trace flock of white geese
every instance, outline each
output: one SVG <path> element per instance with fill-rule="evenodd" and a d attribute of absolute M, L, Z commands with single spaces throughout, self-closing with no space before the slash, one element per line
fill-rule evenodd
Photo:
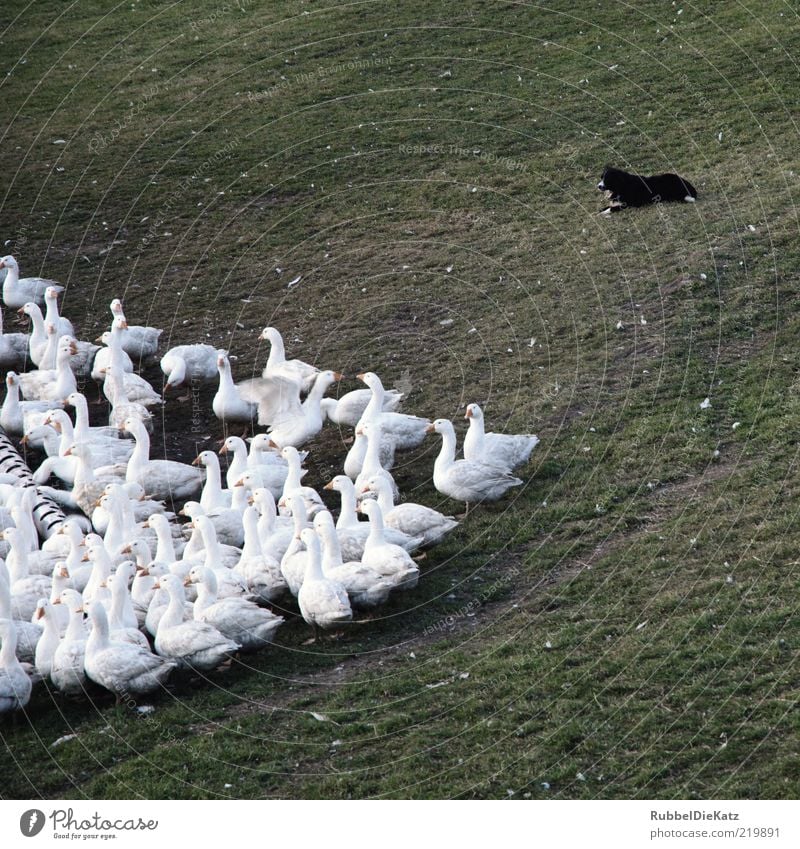
<path fill-rule="evenodd" d="M 0 423 L 4 432 L 45 456 L 29 481 L 0 473 L 0 714 L 25 707 L 36 682 L 48 680 L 53 688 L 73 697 L 85 694 L 90 680 L 125 701 L 159 688 L 176 669 L 209 671 L 229 661 L 233 654 L 267 647 L 285 619 L 269 608 L 291 594 L 317 639 L 319 629 L 332 630 L 418 583 L 420 569 L 412 554 L 436 544 L 458 524 L 456 519 L 421 504 L 401 501 L 391 470 L 396 453 L 416 448 L 431 431 L 443 441 L 432 474 L 437 491 L 466 505 L 495 500 L 523 482 L 512 471 L 527 462 L 538 441 L 536 436 L 486 433 L 480 406 L 470 403 L 462 459 L 456 459 L 456 434 L 449 419 L 429 420 L 397 411 L 403 394 L 384 387 L 376 373 L 358 374 L 365 387 L 334 398 L 324 395 L 343 375 L 286 356 L 280 332 L 267 327 L 260 336 L 271 344 L 263 376 L 235 384 L 226 352 L 205 344 L 175 346 L 160 358 L 165 383 L 160 393 L 133 368 L 157 356 L 160 329 L 128 325 L 120 300 L 112 301 L 110 327 L 95 344 L 76 340 L 73 324 L 58 311 L 59 284 L 39 278 L 20 278 L 17 260 L 6 255 L 2 302 L 30 319 L 29 333 L 4 333 L 0 314 L 0 364 L 7 373 Z M 212 411 L 226 426 L 267 425 L 248 442 L 230 434 L 219 451 L 228 461 L 224 475 L 217 452 L 205 450 L 191 464 L 150 457 L 151 408 L 168 402 L 175 387 L 218 383 Z M 338 492 L 342 506 L 335 521 L 315 489 L 303 484 L 303 447 L 328 421 L 353 428 L 354 437 L 341 471 L 324 488 Z M 78 385 L 94 379 L 108 402 L 107 425 L 90 425 L 89 403 Z M 55 528 L 37 528 L 33 504 L 44 493 L 57 502 L 65 517 Z"/>

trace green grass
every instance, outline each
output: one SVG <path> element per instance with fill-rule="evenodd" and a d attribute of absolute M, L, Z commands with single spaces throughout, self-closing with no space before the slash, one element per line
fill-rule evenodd
<path fill-rule="evenodd" d="M 788 798 L 799 792 L 797 531 L 798 297 L 796 64 L 800 35 L 796 12 L 779 0 L 672 4 L 463 2 L 325 3 L 164 4 L 154 1 L 119 4 L 46 2 L 2 12 L 3 175 L 0 231 L 28 274 L 43 272 L 67 284 L 65 309 L 89 339 L 107 324 L 110 297 L 123 296 L 131 319 L 167 327 L 166 344 L 206 339 L 237 353 L 236 374 L 244 378 L 264 360 L 255 336 L 269 322 L 283 329 L 290 352 L 352 374 L 367 367 L 413 384 L 408 409 L 461 422 L 465 403 L 480 400 L 494 429 L 533 430 L 542 437 L 521 489 L 499 505 L 481 509 L 425 561 L 421 585 L 342 639 L 311 650 L 303 623 L 287 624 L 277 647 L 198 686 L 178 681 L 145 718 L 101 698 L 71 704 L 39 690 L 22 721 L 2 725 L 3 797 L 287 797 Z M 606 161 L 641 172 L 678 171 L 698 186 L 700 201 L 602 217 L 596 183 Z M 429 481 L 435 441 L 402 464 L 397 477 L 407 497 L 441 505 Z M 175 401 L 165 414 L 163 444 L 188 456 L 220 431 L 188 432 L 186 410 Z M 327 430 L 313 446 L 313 480 L 325 480 L 344 456 L 337 432 Z"/>

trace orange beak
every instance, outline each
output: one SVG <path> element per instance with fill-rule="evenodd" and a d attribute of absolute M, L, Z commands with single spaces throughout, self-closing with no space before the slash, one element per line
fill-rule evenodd
<path fill-rule="evenodd" d="M 428 433 L 436 433 L 435 428 L 433 424 L 426 426 L 425 432 Z"/>

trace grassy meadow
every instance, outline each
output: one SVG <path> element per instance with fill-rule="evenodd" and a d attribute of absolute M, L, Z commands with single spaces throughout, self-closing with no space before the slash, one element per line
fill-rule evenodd
<path fill-rule="evenodd" d="M 202 340 L 231 351 L 239 380 L 261 370 L 267 351 L 256 336 L 269 323 L 281 328 L 291 355 L 352 375 L 367 368 L 410 390 L 406 411 L 453 419 L 462 434 L 465 404 L 480 401 L 492 430 L 536 432 L 541 440 L 517 490 L 496 505 L 481 507 L 423 561 L 420 586 L 322 646 L 305 645 L 311 631 L 295 617 L 279 632 L 277 645 L 201 682 L 177 681 L 142 714 L 103 696 L 72 702 L 39 688 L 18 722 L 0 722 L 0 796 L 7 798 L 793 798 L 800 792 L 800 576 L 797 521 L 800 400 L 797 80 L 800 26 L 795 8 L 781 0 L 657 3 L 471 0 L 329 3 L 298 0 L 11 2 L 0 11 L 2 134 L 0 142 L 0 236 L 25 273 L 53 277 L 65 284 L 64 310 L 88 340 L 107 328 L 111 297 L 122 297 L 131 322 L 165 327 L 162 346 Z M 597 181 L 606 162 L 641 173 L 678 172 L 697 186 L 700 200 L 602 216 Z M 209 390 L 197 419 L 188 400 L 168 402 L 153 451 L 189 459 L 221 438 Z M 435 493 L 430 477 L 440 440 L 432 437 L 394 470 L 404 497 L 452 512 L 462 508 Z M 349 434 L 328 426 L 311 445 L 309 480 L 320 485 L 339 470 Z"/>

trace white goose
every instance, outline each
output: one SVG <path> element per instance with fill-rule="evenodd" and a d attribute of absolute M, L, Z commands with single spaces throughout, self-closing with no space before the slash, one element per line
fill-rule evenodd
<path fill-rule="evenodd" d="M 0 308 L 0 370 L 24 368 L 28 357 L 29 335 L 21 333 L 5 333 L 3 326 L 3 314 Z"/>
<path fill-rule="evenodd" d="M 139 404 L 145 407 L 156 406 L 163 404 L 163 398 L 159 395 L 148 381 L 136 374 L 125 372 L 119 363 L 112 361 L 109 365 L 99 371 L 104 374 L 103 393 L 112 406 L 116 406 L 121 393 L 127 402 Z"/>
<path fill-rule="evenodd" d="M 286 360 L 284 341 L 279 331 L 273 327 L 266 327 L 259 336 L 259 340 L 270 342 L 270 353 L 263 374 L 263 378 L 278 377 L 283 377 L 298 385 L 303 392 L 308 392 L 313 385 L 319 370 L 315 367 L 298 359 Z"/>
<path fill-rule="evenodd" d="M 144 523 L 144 527 L 150 528 L 155 532 L 157 545 L 154 557 L 155 562 L 172 563 L 178 560 L 180 541 L 176 547 L 176 541 L 172 534 L 172 525 L 166 515 L 162 513 L 152 513 Z"/>
<path fill-rule="evenodd" d="M 299 494 L 288 497 L 287 505 L 291 512 L 294 525 L 294 534 L 280 562 L 280 570 L 292 595 L 297 596 L 302 585 L 308 562 L 308 553 L 303 541 L 302 531 L 308 527 L 308 518 L 303 498 Z"/>
<path fill-rule="evenodd" d="M 257 404 L 242 398 L 239 389 L 233 381 L 229 359 L 226 350 L 217 350 L 217 366 L 219 377 L 219 388 L 212 401 L 212 409 L 216 417 L 227 425 L 233 423 L 250 424 L 255 420 L 257 413 Z"/>
<path fill-rule="evenodd" d="M 51 286 L 60 292 L 65 289 L 56 282 L 48 279 L 38 277 L 20 278 L 18 264 L 14 256 L 8 255 L 0 259 L 0 269 L 8 269 L 3 286 L 3 301 L 7 307 L 15 309 L 22 308 L 26 302 L 34 302 L 39 305 L 44 304 L 44 294 L 47 287 Z"/>
<path fill-rule="evenodd" d="M 244 532 L 242 518 L 242 512 L 233 507 L 225 508 L 215 508 L 206 512 L 197 501 L 187 501 L 179 514 L 187 516 L 193 521 L 201 517 L 208 519 L 212 525 L 219 543 L 229 547 L 240 548 L 244 540 Z M 239 489 L 234 491 L 242 492 L 243 510 L 246 505 L 246 495 Z"/>
<path fill-rule="evenodd" d="M 371 609 L 386 602 L 391 591 L 394 587 L 394 582 L 358 561 L 343 562 L 338 536 L 331 515 L 328 511 L 321 511 L 314 519 L 314 528 L 322 543 L 322 570 L 324 577 L 341 583 L 347 593 L 352 607 L 362 609 Z"/>
<path fill-rule="evenodd" d="M 226 474 L 226 481 L 228 490 L 232 490 L 236 483 L 247 468 L 248 454 L 246 445 L 243 439 L 237 436 L 228 436 L 219 450 L 219 456 L 227 455 L 229 462 Z"/>
<path fill-rule="evenodd" d="M 88 403 L 85 396 L 79 392 L 73 392 L 64 399 L 64 405 L 74 408 L 75 414 L 74 434 L 75 440 L 88 444 L 93 443 L 103 447 L 108 441 L 121 442 L 119 427 L 108 425 L 92 427 L 89 423 L 89 416 Z M 132 451 L 132 445 L 128 446 Z"/>
<path fill-rule="evenodd" d="M 61 640 L 61 633 L 54 612 L 55 608 L 50 602 L 44 599 L 40 599 L 35 614 L 35 621 L 42 625 L 41 634 L 35 648 L 34 665 L 37 672 L 42 679 L 46 679 L 50 674 L 54 655 Z"/>
<path fill-rule="evenodd" d="M 1 565 L 0 570 L 0 620 L 8 619 L 13 621 L 16 629 L 18 642 L 17 649 L 19 659 L 26 662 L 34 662 L 35 654 L 35 649 L 42 632 L 41 626 L 34 622 L 20 619 L 13 615 L 8 574 L 6 567 Z"/>
<path fill-rule="evenodd" d="M 335 628 L 352 620 L 352 610 L 346 590 L 340 582 L 325 577 L 322 571 L 320 541 L 314 530 L 308 527 L 302 531 L 302 540 L 308 552 L 307 564 L 302 584 L 298 594 L 298 604 L 304 620 L 313 627 L 316 641 L 319 637 L 319 630 Z"/>
<path fill-rule="evenodd" d="M 134 371 L 133 363 L 130 357 L 124 350 L 122 346 L 123 334 L 127 328 L 127 324 L 122 319 L 114 319 L 110 331 L 106 331 L 96 340 L 105 346 L 97 352 L 92 366 L 91 378 L 99 382 L 103 380 L 106 368 L 114 363 L 122 371 L 129 373 Z"/>
<path fill-rule="evenodd" d="M 108 612 L 110 633 L 111 639 L 121 642 L 137 644 L 149 650 L 149 644 L 146 638 L 138 628 L 138 622 L 129 589 L 129 584 L 134 572 L 134 564 L 130 561 L 125 561 L 117 567 L 116 573 L 107 579 L 107 584 L 111 591 L 112 599 L 110 608 Z"/>
<path fill-rule="evenodd" d="M 361 470 L 354 483 L 357 492 L 363 492 L 368 480 L 374 477 L 381 477 L 390 488 L 394 497 L 399 498 L 399 490 L 390 472 L 382 466 L 380 458 L 380 446 L 382 435 L 382 424 L 380 418 L 376 418 L 357 426 L 356 433 L 362 435 L 367 439 L 367 448 Z"/>
<path fill-rule="evenodd" d="M 50 323 L 55 326 L 59 335 L 75 336 L 75 330 L 71 321 L 65 317 L 60 316 L 58 301 L 58 294 L 62 291 L 61 287 L 48 286 L 45 290 L 44 296 L 46 311 L 44 318 L 46 323 Z"/>
<path fill-rule="evenodd" d="M 321 405 L 323 417 L 340 426 L 346 425 L 354 428 L 366 409 L 372 395 L 371 389 L 357 389 L 349 392 L 337 398 L 322 398 Z M 393 412 L 397 410 L 404 396 L 402 392 L 394 389 L 385 390 L 382 408 L 383 412 Z"/>
<path fill-rule="evenodd" d="M 370 523 L 358 521 L 357 508 L 357 494 L 353 483 L 346 475 L 337 475 L 323 488 L 339 492 L 342 501 L 336 527 L 344 561 L 360 561 L 363 555 L 365 543 L 370 532 Z M 421 537 L 412 537 L 399 530 L 392 528 L 385 528 L 384 534 L 387 541 L 408 551 L 412 551 L 420 547 L 422 543 Z"/>
<path fill-rule="evenodd" d="M 274 499 L 281 499 L 284 490 L 288 469 L 277 466 L 262 466 L 257 468 L 250 468 L 236 480 L 233 492 L 242 487 L 250 491 L 260 488 L 268 490 Z"/>
<path fill-rule="evenodd" d="M 344 460 L 343 469 L 344 473 L 354 481 L 361 473 L 368 445 L 368 441 L 361 428 L 357 426 L 354 435 L 353 442 Z M 393 467 L 395 459 L 395 441 L 381 431 L 379 459 L 382 468 L 389 470 Z"/>
<path fill-rule="evenodd" d="M 203 566 L 196 566 L 190 572 L 188 578 L 190 582 L 197 585 L 197 599 L 194 604 L 194 619 L 211 625 L 226 637 L 238 644 L 243 652 L 260 649 L 271 642 L 277 629 L 285 620 L 247 600 L 242 598 L 218 598 L 217 579 L 214 571 Z"/>
<path fill-rule="evenodd" d="M 32 687 L 32 682 L 17 658 L 16 652 L 17 644 L 17 630 L 11 619 L 0 620 L 0 641 L 3 645 L 0 649 L 0 714 L 15 711 L 25 707 L 30 699 Z"/>
<path fill-rule="evenodd" d="M 55 401 L 61 404 L 63 399 L 73 392 L 77 392 L 77 385 L 75 375 L 70 366 L 70 357 L 78 350 L 74 340 L 70 337 L 64 336 L 59 339 L 55 370 L 40 370 L 29 372 L 19 376 L 20 387 L 25 400 L 40 400 Z"/>
<path fill-rule="evenodd" d="M 152 415 L 144 404 L 131 400 L 125 388 L 123 380 L 123 374 L 117 366 L 110 364 L 103 369 L 104 375 L 103 391 L 111 406 L 108 420 L 110 426 L 122 427 L 126 419 L 135 418 L 142 422 L 148 431 L 152 432 Z"/>
<path fill-rule="evenodd" d="M 177 662 L 160 657 L 137 645 L 111 641 L 107 614 L 102 604 L 92 604 L 89 611 L 93 629 L 86 643 L 85 656 L 85 670 L 88 678 L 116 695 L 117 700 L 150 692 L 163 686 L 170 674 L 177 666 Z"/>
<path fill-rule="evenodd" d="M 60 602 L 68 607 L 70 617 L 67 629 L 53 656 L 50 675 L 54 685 L 62 692 L 68 695 L 76 695 L 84 693 L 86 677 L 84 665 L 87 633 L 84 621 L 84 612 L 81 594 L 75 590 L 67 589 L 62 592 Z"/>
<path fill-rule="evenodd" d="M 433 482 L 436 489 L 442 494 L 466 503 L 466 515 L 471 504 L 497 500 L 503 497 L 510 488 L 521 485 L 523 481 L 500 468 L 488 464 L 465 460 L 455 460 L 456 444 L 456 435 L 451 421 L 444 419 L 437 419 L 429 428 L 429 432 L 439 433 L 442 437 L 442 448 L 434 464 Z"/>
<path fill-rule="evenodd" d="M 148 495 L 159 500 L 171 499 L 177 501 L 182 501 L 198 494 L 202 486 L 202 476 L 199 470 L 188 464 L 167 460 L 153 460 L 149 459 L 150 449 L 150 439 L 145 427 L 139 419 L 127 418 L 124 424 L 125 430 L 133 436 L 136 442 L 136 446 L 128 462 L 126 481 L 140 483 Z"/>
<path fill-rule="evenodd" d="M 254 488 L 250 497 L 253 504 L 259 512 L 258 527 L 258 532 L 263 554 L 280 562 L 284 555 L 294 535 L 294 520 L 288 517 L 278 516 L 276 502 L 271 492 L 265 488 Z"/>
<path fill-rule="evenodd" d="M 192 523 L 200 532 L 204 547 L 204 558 L 203 565 L 213 570 L 217 576 L 219 593 L 220 597 L 247 595 L 247 587 L 243 578 L 225 563 L 214 525 L 209 517 L 200 515 L 193 519 Z M 239 560 L 238 551 L 235 560 Z"/>
<path fill-rule="evenodd" d="M 202 451 L 191 463 L 195 466 L 201 466 L 205 468 L 206 477 L 200 497 L 200 504 L 204 511 L 208 512 L 212 510 L 226 509 L 231 506 L 232 490 L 223 490 L 222 486 L 220 465 L 218 455 L 211 451 Z"/>
<path fill-rule="evenodd" d="M 38 367 L 44 355 L 48 345 L 48 336 L 43 315 L 38 305 L 32 302 L 28 302 L 17 310 L 18 315 L 27 315 L 31 322 L 31 332 L 28 338 L 29 352 L 29 358 L 32 363 Z"/>
<path fill-rule="evenodd" d="M 20 401 L 20 382 L 19 375 L 15 372 L 11 371 L 6 374 L 6 395 L 0 411 L 0 426 L 6 433 L 19 436 L 41 425 L 49 410 L 59 407 L 59 402 L 54 400 L 30 401 Z"/>
<path fill-rule="evenodd" d="M 539 438 L 532 434 L 499 434 L 485 431 L 483 412 L 477 403 L 467 405 L 465 417 L 469 422 L 469 428 L 464 440 L 463 448 L 465 460 L 500 466 L 509 471 L 528 462 L 532 452 L 539 442 Z"/>
<path fill-rule="evenodd" d="M 209 671 L 214 669 L 240 648 L 239 644 L 227 638 L 210 624 L 192 619 L 187 621 L 183 621 L 185 597 L 181 579 L 175 575 L 167 574 L 158 579 L 157 586 L 166 589 L 169 596 L 169 604 L 159 623 L 155 638 L 155 649 L 159 655 L 177 660 L 183 665 L 201 671 Z"/>
<path fill-rule="evenodd" d="M 115 299 L 109 304 L 114 319 L 120 319 L 124 324 L 124 331 L 121 337 L 121 345 L 126 354 L 138 361 L 154 357 L 157 351 L 159 340 L 162 330 L 154 327 L 145 326 L 129 325 L 125 317 L 122 304 L 119 299 Z"/>
<path fill-rule="evenodd" d="M 430 420 L 407 414 L 392 412 L 383 412 L 385 390 L 380 379 L 375 373 L 368 372 L 357 375 L 372 391 L 372 396 L 358 424 L 363 424 L 376 420 L 380 421 L 384 434 L 394 439 L 396 448 L 400 450 L 406 450 L 418 447 L 425 439 L 426 429 L 430 423 Z"/>
<path fill-rule="evenodd" d="M 377 477 L 366 480 L 365 489 L 377 493 L 377 500 L 382 510 L 385 526 L 422 539 L 421 545 L 425 547 L 432 546 L 438 543 L 451 531 L 458 526 L 458 522 L 454 517 L 445 515 L 424 505 L 410 502 L 395 505 L 391 489 L 384 479 Z"/>
<path fill-rule="evenodd" d="M 43 575 L 31 575 L 28 566 L 27 552 L 24 546 L 20 545 L 17 549 L 19 556 L 6 561 L 3 568 L 7 568 L 9 577 L 8 581 L 11 598 L 11 609 L 13 618 L 29 621 L 34 613 L 39 598 L 50 596 L 52 582 L 50 577 Z M 0 534 L 0 539 L 15 540 L 20 531 L 14 528 L 8 528 Z"/>
<path fill-rule="evenodd" d="M 279 562 L 276 558 L 266 555 L 262 547 L 259 532 L 259 514 L 256 506 L 250 506 L 243 513 L 244 541 L 241 557 L 234 569 L 245 581 L 249 591 L 261 601 L 265 603 L 273 602 L 286 592 L 288 588 L 281 572 Z"/>
<path fill-rule="evenodd" d="M 106 582 L 112 572 L 113 564 L 101 537 L 92 533 L 87 539 L 86 552 L 83 558 L 92 565 L 92 570 L 88 581 L 83 591 L 84 602 L 88 603 L 97 600 L 107 604 L 111 602 L 111 594 Z"/>
<path fill-rule="evenodd" d="M 172 348 L 163 356 L 160 362 L 161 370 L 167 378 L 164 388 L 164 392 L 187 383 L 212 383 L 217 377 L 217 350 L 208 344 L 191 344 L 189 345 L 179 345 Z"/>
<path fill-rule="evenodd" d="M 281 455 L 288 464 L 288 472 L 281 496 L 281 500 L 287 499 L 291 496 L 298 494 L 303 497 L 308 512 L 311 517 L 320 509 L 326 509 L 325 505 L 318 493 L 313 488 L 302 485 L 301 480 L 304 473 L 301 467 L 300 455 L 294 446 L 286 446 L 281 449 Z"/>
<path fill-rule="evenodd" d="M 270 439 L 280 448 L 291 445 L 296 447 L 302 445 L 320 432 L 323 425 L 323 416 L 320 404 L 323 396 L 332 383 L 342 379 L 342 374 L 329 370 L 318 373 L 311 389 L 302 404 L 298 402 L 274 419 L 269 430 Z"/>
<path fill-rule="evenodd" d="M 106 486 L 111 483 L 125 483 L 126 467 L 117 465 L 101 467 L 95 471 L 91 465 L 92 452 L 90 447 L 81 443 L 74 443 L 66 452 L 66 456 L 76 456 L 77 462 L 73 486 L 69 494 L 72 503 L 87 516 L 91 516 L 98 502 L 104 496 Z"/>
<path fill-rule="evenodd" d="M 397 588 L 408 589 L 416 587 L 419 577 L 419 569 L 406 550 L 385 540 L 382 510 L 376 501 L 365 501 L 359 509 L 369 517 L 370 532 L 365 545 L 361 563 L 392 580 Z"/>

